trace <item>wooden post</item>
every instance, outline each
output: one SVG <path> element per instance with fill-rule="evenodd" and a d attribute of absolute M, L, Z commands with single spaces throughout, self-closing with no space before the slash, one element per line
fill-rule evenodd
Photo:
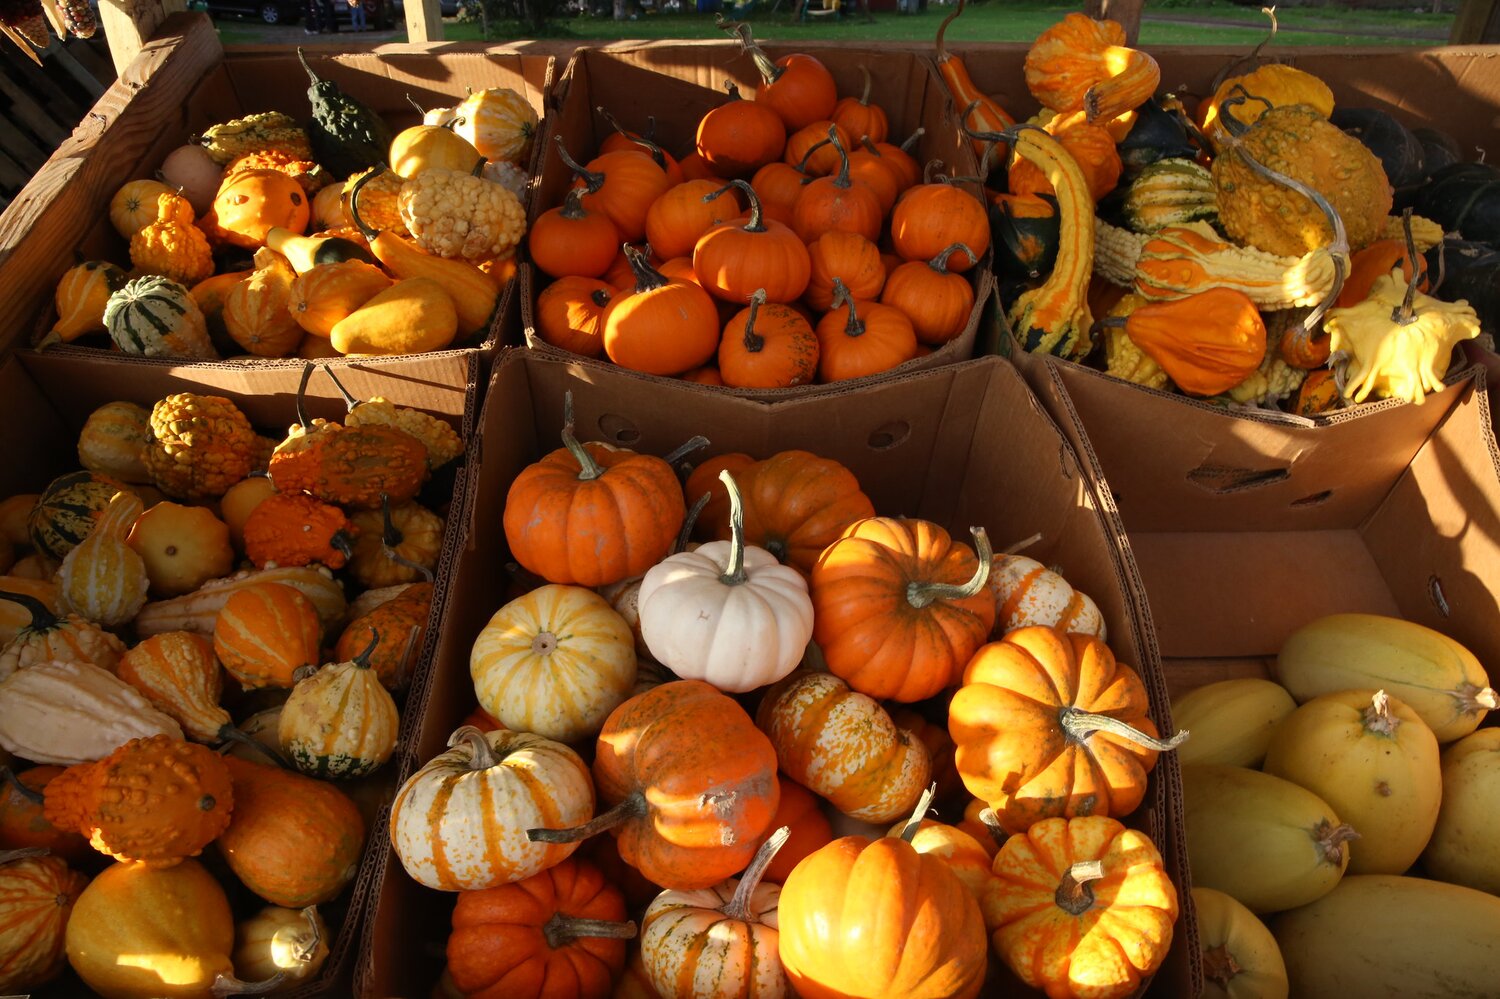
<path fill-rule="evenodd" d="M 1144 0 L 1086 0 L 1085 11 L 1091 18 L 1113 20 L 1121 24 L 1125 31 L 1128 45 L 1134 46 L 1138 41 Z"/>
<path fill-rule="evenodd" d="M 1500 43 L 1500 0 L 1462 0 L 1450 34 L 1450 44 L 1461 44 Z"/>
<path fill-rule="evenodd" d="M 440 7 L 438 0 L 405 0 L 404 8 L 409 42 L 413 43 L 442 41 L 443 32 Z"/>
<path fill-rule="evenodd" d="M 99 21 L 105 32 L 117 75 L 123 72 L 140 51 L 144 44 L 151 39 L 169 14 L 186 10 L 185 0 L 99 0 Z"/>

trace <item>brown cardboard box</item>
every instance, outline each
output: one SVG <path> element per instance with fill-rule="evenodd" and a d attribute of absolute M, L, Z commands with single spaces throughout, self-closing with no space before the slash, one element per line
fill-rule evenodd
<path fill-rule="evenodd" d="M 495 366 L 472 453 L 468 523 L 444 619 L 436 669 L 422 708 L 422 725 L 401 765 L 405 775 L 441 751 L 455 725 L 475 704 L 467 662 L 474 637 L 505 599 L 507 584 L 502 512 L 510 483 L 524 467 L 557 445 L 564 391 L 573 392 L 579 435 L 662 455 L 696 432 L 711 438 L 709 453 L 743 451 L 760 456 L 791 448 L 809 449 L 848 464 L 881 513 L 926 517 L 956 532 L 983 523 L 999 546 L 1037 530 L 1043 539 L 1029 555 L 1063 568 L 1070 580 L 1097 599 L 1107 619 L 1111 645 L 1121 659 L 1139 667 L 1151 691 L 1153 717 L 1170 726 L 1150 630 L 1135 616 L 1134 571 L 1120 556 L 1115 528 L 1098 505 L 1085 470 L 1013 368 L 995 357 L 918 372 L 851 390 L 766 404 L 724 395 L 699 386 L 510 350 Z M 358 972 L 358 995 L 375 998 L 425 996 L 440 972 L 453 897 L 416 886 L 387 848 Z M 1160 844 L 1183 888 L 1177 761 L 1166 753 L 1155 771 L 1146 805 L 1132 819 Z M 1183 890 L 1184 914 L 1171 960 L 1159 976 L 1173 995 L 1195 994 L 1200 983 L 1190 900 Z"/>
<path fill-rule="evenodd" d="M 559 136 L 575 159 L 583 163 L 613 130 L 595 108 L 605 106 L 626 128 L 644 132 L 654 117 L 656 142 L 677 156 L 693 150 L 697 124 L 704 113 L 728 101 L 723 84 L 730 79 L 749 97 L 759 79 L 752 60 L 733 41 L 647 43 L 576 51 L 555 91 L 556 112 L 549 115 L 531 217 L 561 203 L 574 178 L 553 149 Z M 971 178 L 978 172 L 970 144 L 961 137 L 951 99 L 926 57 L 893 49 L 876 51 L 845 46 L 764 45 L 773 59 L 794 51 L 812 52 L 829 67 L 841 95 L 859 94 L 863 84 L 862 65 L 873 69 L 871 100 L 888 110 L 893 141 L 901 141 L 921 127 L 926 130 L 912 152 L 919 162 L 942 161 L 944 174 Z M 901 366 L 897 371 L 920 370 L 972 357 L 981 312 L 989 298 L 992 278 L 984 264 L 969 271 L 974 283 L 975 303 L 964 332 L 932 354 Z M 534 314 L 536 295 L 551 279 L 523 265 L 520 292 L 523 326 L 528 347 L 560 359 L 581 360 L 544 343 L 536 333 Z M 781 390 L 720 390 L 727 393 L 767 399 L 839 390 L 835 387 L 800 386 Z M 978 185 L 967 184 L 972 193 L 979 195 Z M 591 367 L 607 363 L 586 361 Z"/>
<path fill-rule="evenodd" d="M 0 417 L 10 429 L 0 452 L 0 497 L 41 490 L 53 477 L 78 468 L 76 437 L 89 413 L 104 401 L 125 400 L 149 407 L 171 392 L 194 392 L 227 396 L 240 407 L 258 430 L 275 435 L 295 420 L 294 399 L 300 374 L 286 367 L 269 370 L 203 365 L 170 368 L 152 364 L 131 369 L 129 377 L 121 377 L 119 366 L 60 366 L 43 357 L 23 353 L 0 360 Z M 296 998 L 349 995 L 352 957 L 356 949 L 367 897 L 383 855 L 374 826 L 367 830 L 367 845 L 356 880 L 337 900 L 318 907 L 331 926 L 330 957 L 317 978 L 285 995 Z M 461 462 L 452 476 L 452 501 L 432 609 L 405 698 L 398 754 L 416 735 L 424 689 L 429 680 L 452 563 L 467 518 L 464 505 L 470 493 L 465 465 Z M 466 355 L 467 391 L 461 394 L 456 412 L 447 411 L 453 402 L 431 394 L 425 385 L 396 378 L 377 366 L 356 365 L 340 372 L 340 379 L 362 399 L 378 393 L 400 405 L 426 410 L 447 419 L 469 440 L 474 424 L 481 357 L 475 351 Z M 324 377 L 313 376 L 307 404 L 310 416 L 337 420 L 346 408 Z M 222 879 L 240 918 L 256 911 L 265 903 L 238 886 L 225 869 Z M 85 994 L 82 984 L 70 975 L 37 995 L 57 999 Z M 383 768 L 378 785 L 369 790 L 387 799 L 395 791 L 398 761 Z M 217 860 L 211 847 L 206 859 L 212 868 Z"/>
<path fill-rule="evenodd" d="M 128 249 L 107 220 L 107 206 L 116 189 L 127 180 L 154 176 L 166 154 L 209 125 L 243 114 L 276 109 L 306 118 L 308 79 L 291 48 L 279 47 L 223 51 L 207 14 L 175 14 L 0 218 L 0 349 L 25 343 L 51 325 L 52 290 L 77 253 L 129 265 Z M 407 96 L 426 108 L 457 102 L 469 88 L 508 87 L 523 93 L 540 114 L 551 82 L 554 58 L 476 44 L 360 46 L 350 41 L 351 48 L 321 47 L 307 49 L 313 70 L 378 111 L 396 129 L 418 122 Z M 472 347 L 396 359 L 414 365 L 410 376 L 462 390 Z M 151 361 L 71 344 L 51 349 L 61 364 L 101 362 L 128 373 Z M 500 341 L 515 282 L 502 295 L 491 329 L 480 339 L 489 351 Z M 300 362 L 248 361 L 262 367 L 300 369 Z"/>

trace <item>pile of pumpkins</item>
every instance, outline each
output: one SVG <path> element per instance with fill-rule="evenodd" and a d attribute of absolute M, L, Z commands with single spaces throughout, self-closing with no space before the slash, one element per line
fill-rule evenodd
<path fill-rule="evenodd" d="M 1481 332 L 1476 310 L 1428 277 L 1428 258 L 1443 243 L 1445 227 L 1474 239 L 1500 203 L 1492 169 L 1464 163 L 1456 141 L 1432 129 L 1419 138 L 1382 111 L 1338 107 L 1327 83 L 1301 68 L 1246 59 L 1225 68 L 1216 90 L 1193 109 L 1175 94 L 1158 94 L 1162 72 L 1150 54 L 1128 46 L 1120 24 L 1072 13 L 1038 37 L 1025 56 L 1025 83 L 1042 110 L 1021 122 L 975 85 L 961 59 L 944 48 L 944 31 L 965 6 L 961 2 L 939 29 L 935 56 L 987 180 L 995 269 L 1010 329 L 1025 349 L 1084 362 L 1132 383 L 1244 407 L 1263 407 L 1313 415 L 1369 399 L 1394 397 L 1416 403 L 1442 387 L 1456 345 Z M 1448 262 L 1456 272 L 1470 266 L 1455 252 Z M 1406 211 L 1392 215 L 1397 197 Z"/>
<path fill-rule="evenodd" d="M 1208 994 L 1215 996 L 1333 996 L 1486 995 L 1494 993 L 1493 956 L 1500 947 L 1500 851 L 1493 820 L 1500 798 L 1500 729 L 1476 727 L 1500 701 L 1479 661 L 1457 641 L 1414 623 L 1376 615 L 1340 614 L 1314 620 L 1291 635 L 1276 660 L 1275 680 L 1250 678 L 1221 681 L 1186 693 L 1173 702 L 1173 720 L 1196 734 L 1181 750 L 1188 846 Z"/>
<path fill-rule="evenodd" d="M 409 877 L 432 889 L 457 893 L 439 996 L 541 997 L 566 973 L 568 996 L 849 995 L 974 997 L 1012 976 L 1051 995 L 1130 996 L 1166 957 L 1179 909 L 1177 890 L 1152 840 L 1122 822 L 1142 805 L 1157 756 L 1182 740 L 1158 738 L 1141 676 L 1111 654 L 1099 606 L 1042 563 L 1013 552 L 994 554 L 983 527 L 972 528 L 973 546 L 928 520 L 879 516 L 853 473 L 838 461 L 804 451 L 710 456 L 680 482 L 675 460 L 707 442 L 697 437 L 667 459 L 576 439 L 568 416 L 559 448 L 523 470 L 509 488 L 502 519 L 509 552 L 533 586 L 498 608 L 473 643 L 470 664 L 477 706 L 440 753 L 400 787 L 389 815 L 392 844 Z"/>
<path fill-rule="evenodd" d="M 313 75 L 311 122 L 305 126 L 281 111 L 262 112 L 216 125 L 167 156 L 156 179 L 132 180 L 110 200 L 109 221 L 129 247 L 129 268 L 104 260 L 83 261 L 62 276 L 55 292 L 56 321 L 41 346 L 107 332 L 115 348 L 128 354 L 188 360 L 406 354 L 436 350 L 488 333 L 500 294 L 515 275 L 514 250 L 524 235 L 526 174 L 538 117 L 523 95 L 503 88 L 473 93 L 456 107 L 426 111 L 423 122 L 394 135 L 376 113 Z"/>
<path fill-rule="evenodd" d="M 742 37 L 762 76 L 751 100 L 729 83 L 730 99 L 697 122 L 694 147 L 679 158 L 642 135 L 616 125 L 592 158 L 580 164 L 560 136 L 551 150 L 577 179 L 563 202 L 538 216 L 528 237 L 529 257 L 548 283 L 536 295 L 534 333 L 548 345 L 638 371 L 742 389 L 771 389 L 877 375 L 931 352 L 965 333 L 975 306 L 975 270 L 988 255 L 990 232 L 984 204 L 953 178 L 927 175 L 905 145 L 893 144 L 887 110 L 869 101 L 869 70 L 862 96 L 839 96 L 830 71 L 812 55 L 794 54 L 772 61 L 745 32 Z"/>
<path fill-rule="evenodd" d="M 92 412 L 77 441 L 82 470 L 60 476 L 40 494 L 10 496 L 0 509 L 0 738 L 5 769 L 0 798 L 0 895 L 8 901 L 0 932 L 0 992 L 31 991 L 60 974 L 66 962 L 93 991 L 119 999 L 237 994 L 288 989 L 317 975 L 333 942 L 316 906 L 338 900 L 358 871 L 367 831 L 394 785 L 379 772 L 396 750 L 401 698 L 430 612 L 444 518 L 414 501 L 433 471 L 457 456 L 462 444 L 447 423 L 378 398 L 352 405 L 342 423 L 301 418 L 280 441 L 259 436 L 231 399 L 184 393 L 161 398 L 150 410 L 121 401 Z"/>

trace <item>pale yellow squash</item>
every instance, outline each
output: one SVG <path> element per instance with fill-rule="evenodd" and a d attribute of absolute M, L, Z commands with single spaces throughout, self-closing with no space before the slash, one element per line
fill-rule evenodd
<path fill-rule="evenodd" d="M 1285 965 L 1274 937 L 1257 916 L 1229 895 L 1211 888 L 1193 887 L 1192 895 L 1197 918 L 1198 940 L 1204 975 L 1204 999 L 1287 999 L 1289 989 Z"/>
<path fill-rule="evenodd" d="M 1497 831 L 1497 822 L 1500 818 L 1500 728 L 1487 728 L 1475 732 L 1448 747 L 1441 756 L 1442 802 L 1435 830 L 1423 857 L 1423 865 L 1428 873 L 1443 880 L 1500 895 L 1500 835 Z"/>
<path fill-rule="evenodd" d="M 1184 764 L 1218 764 L 1258 768 L 1264 757 L 1273 732 L 1279 723 L 1296 709 L 1296 703 L 1286 689 L 1271 681 L 1257 678 L 1240 678 L 1217 682 L 1193 690 L 1173 701 L 1171 711 L 1174 725 L 1191 733 L 1191 737 L 1177 749 L 1178 759 Z"/>
<path fill-rule="evenodd" d="M 333 347 L 342 353 L 386 355 L 412 353 L 444 349 L 452 342 L 458 331 L 458 317 L 453 300 L 440 284 L 429 278 L 407 278 L 376 295 L 332 328 L 330 337 Z"/>

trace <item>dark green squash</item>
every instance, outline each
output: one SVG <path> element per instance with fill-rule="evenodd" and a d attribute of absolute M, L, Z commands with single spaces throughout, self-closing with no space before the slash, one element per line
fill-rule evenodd
<path fill-rule="evenodd" d="M 60 560 L 87 537 L 115 494 L 130 487 L 108 476 L 87 471 L 78 471 L 61 476 L 50 483 L 41 495 L 28 520 L 28 532 L 36 551 L 51 559 Z"/>
<path fill-rule="evenodd" d="M 376 112 L 341 91 L 335 84 L 320 79 L 312 70 L 299 46 L 297 55 L 312 82 L 307 93 L 312 109 L 312 119 L 308 131 L 314 159 L 336 176 L 346 177 L 385 162 L 393 136 L 390 128 Z"/>
<path fill-rule="evenodd" d="M 1137 117 L 1130 130 L 1116 146 L 1127 174 L 1161 160 L 1171 158 L 1195 159 L 1200 151 L 1190 140 L 1185 127 L 1180 119 L 1163 108 L 1154 96 L 1136 110 Z"/>
<path fill-rule="evenodd" d="M 1423 148 L 1425 169 L 1429 176 L 1446 167 L 1463 161 L 1463 150 L 1456 140 L 1449 134 L 1439 129 L 1428 127 L 1418 127 L 1411 131 Z"/>
<path fill-rule="evenodd" d="M 1416 210 L 1418 214 L 1441 224 L 1447 233 L 1458 233 L 1464 240 L 1500 245 L 1500 168 L 1484 163 L 1458 163 L 1438 171 L 1416 196 Z"/>
<path fill-rule="evenodd" d="M 1380 159 L 1388 180 L 1393 187 L 1402 188 L 1421 182 L 1426 175 L 1424 149 L 1414 134 L 1392 116 L 1376 109 L 1336 107 L 1329 119 L 1333 124 L 1356 139 Z"/>
<path fill-rule="evenodd" d="M 1500 248 L 1486 244 L 1449 239 L 1426 253 L 1429 274 L 1443 273 L 1443 280 L 1434 293 L 1437 298 L 1447 301 L 1465 300 L 1474 308 L 1484 330 L 1493 332 L 1500 328 Z"/>
<path fill-rule="evenodd" d="M 990 194 L 989 216 L 994 250 L 991 267 L 998 277 L 1037 280 L 1051 270 L 1056 258 L 1060 237 L 1060 224 L 1055 196 Z"/>

